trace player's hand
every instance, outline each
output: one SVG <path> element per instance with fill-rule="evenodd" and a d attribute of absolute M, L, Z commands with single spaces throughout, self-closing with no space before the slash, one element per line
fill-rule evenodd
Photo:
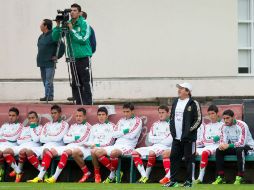
<path fill-rule="evenodd" d="M 227 149 L 229 145 L 224 143 L 219 145 L 219 149 L 224 151 L 225 150 Z"/>
<path fill-rule="evenodd" d="M 71 22 L 68 23 L 69 30 L 72 30 L 73 28 L 73 26 Z"/>

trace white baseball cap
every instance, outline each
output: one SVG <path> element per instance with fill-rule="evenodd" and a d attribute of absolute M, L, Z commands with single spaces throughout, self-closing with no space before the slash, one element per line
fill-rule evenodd
<path fill-rule="evenodd" d="M 184 82 L 186 83 L 178 84 L 175 86 L 178 88 L 180 87 L 188 89 L 191 93 L 192 89 L 192 85 L 189 83 L 188 83 Z"/>

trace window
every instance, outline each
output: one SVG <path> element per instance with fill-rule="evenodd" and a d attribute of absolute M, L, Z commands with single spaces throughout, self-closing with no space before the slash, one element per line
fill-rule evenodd
<path fill-rule="evenodd" d="M 238 67 L 238 71 L 239 73 L 254 74 L 254 50 L 253 52 L 254 44 L 254 0 L 238 0 L 238 60 L 239 65 Z"/>

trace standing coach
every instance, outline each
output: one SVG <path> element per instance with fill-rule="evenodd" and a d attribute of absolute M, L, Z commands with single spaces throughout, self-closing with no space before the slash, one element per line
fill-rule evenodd
<path fill-rule="evenodd" d="M 197 130 L 200 126 L 202 121 L 202 116 L 200 106 L 198 102 L 191 97 L 192 86 L 188 83 L 183 83 L 181 84 L 177 84 L 178 92 L 178 98 L 174 101 L 171 109 L 170 120 L 170 128 L 171 134 L 173 138 L 172 148 L 170 157 L 171 163 L 171 178 L 169 183 L 165 184 L 166 187 L 179 187 L 176 177 L 179 167 L 183 157 L 185 162 L 187 168 L 186 179 L 183 185 L 185 187 L 192 187 L 192 171 L 193 169 L 192 164 L 195 158 L 195 154 L 196 144 L 195 144 L 197 137 Z"/>

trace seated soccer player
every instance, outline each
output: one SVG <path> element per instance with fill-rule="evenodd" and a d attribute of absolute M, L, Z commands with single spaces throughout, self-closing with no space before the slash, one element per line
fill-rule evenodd
<path fill-rule="evenodd" d="M 207 167 L 208 163 L 208 157 L 212 155 L 215 155 L 215 152 L 219 145 L 219 142 L 221 134 L 221 129 L 224 123 L 221 121 L 218 115 L 218 107 L 214 105 L 210 105 L 207 110 L 209 119 L 210 119 L 210 123 L 206 124 L 202 124 L 198 131 L 197 150 L 196 148 L 197 155 L 200 155 L 201 157 L 200 167 L 200 171 L 198 179 L 196 181 L 197 185 L 203 182 L 203 180 L 205 173 L 205 168 Z"/>
<path fill-rule="evenodd" d="M 0 131 L 0 181 L 3 181 L 4 177 L 4 171 L 3 167 L 4 161 L 4 157 L 3 152 L 8 148 L 12 147 L 17 146 L 17 143 L 16 142 L 21 133 L 23 126 L 18 120 L 19 118 L 19 111 L 17 108 L 13 107 L 9 109 L 8 116 L 8 123 L 5 123 L 1 126 Z"/>
<path fill-rule="evenodd" d="M 89 138 L 88 142 L 85 142 L 84 145 L 74 149 L 72 153 L 72 156 L 83 172 L 83 176 L 79 181 L 80 183 L 84 182 L 88 179 L 91 174 L 91 173 L 86 166 L 84 161 L 88 156 L 92 156 L 93 158 L 94 169 L 95 177 L 95 183 L 99 183 L 101 182 L 101 178 L 99 166 L 98 162 L 95 158 L 94 153 L 95 151 L 113 144 L 114 142 L 112 135 L 115 125 L 112 123 L 108 121 L 108 112 L 106 108 L 104 107 L 100 107 L 97 112 L 98 123 L 92 126 L 91 129 Z"/>
<path fill-rule="evenodd" d="M 28 180 L 28 182 L 35 183 L 42 182 L 44 176 L 46 172 L 50 165 L 51 161 L 53 157 L 57 156 L 57 153 L 56 148 L 64 145 L 63 138 L 64 136 L 67 132 L 69 127 L 68 123 L 63 120 L 62 120 L 61 116 L 62 110 L 61 112 L 61 107 L 57 105 L 53 105 L 51 108 L 51 113 L 52 119 L 53 121 L 46 123 L 43 128 L 42 133 L 40 137 L 40 142 L 45 144 L 44 145 L 40 147 L 36 147 L 32 148 L 32 151 L 28 151 L 28 159 L 31 163 L 33 165 L 40 171 L 38 176 L 31 180 Z M 38 156 L 42 156 L 42 162 L 40 167 L 40 165 L 38 160 Z"/>
<path fill-rule="evenodd" d="M 100 150 L 95 152 L 96 156 L 101 164 L 103 164 L 106 168 L 110 170 L 110 174 L 104 182 L 105 183 L 112 183 L 116 181 L 117 183 L 117 181 L 121 182 L 122 172 L 121 173 L 120 180 L 116 179 L 116 172 L 118 165 L 118 157 L 122 156 L 123 155 L 130 155 L 135 148 L 139 138 L 142 128 L 142 120 L 134 115 L 134 105 L 131 103 L 125 103 L 123 106 L 123 112 L 125 116 L 124 118 L 120 119 L 113 134 L 113 137 L 117 139 L 114 145 L 112 146 L 108 146 Z M 107 158 L 107 156 L 110 156 L 110 159 Z"/>
<path fill-rule="evenodd" d="M 69 156 L 72 156 L 72 152 L 74 149 L 84 145 L 84 143 L 88 140 L 90 132 L 91 126 L 86 120 L 86 110 L 83 108 L 78 108 L 76 112 L 76 123 L 72 125 L 71 126 L 66 134 L 63 139 L 64 143 L 68 145 L 55 148 L 58 154 L 58 156 L 61 156 L 57 167 L 55 172 L 53 176 L 47 179 L 45 179 L 45 182 L 50 183 L 55 183 L 58 177 L 66 165 Z"/>
<path fill-rule="evenodd" d="M 222 184 L 226 183 L 224 176 L 224 156 L 227 155 L 236 155 L 237 157 L 237 163 L 238 173 L 235 179 L 234 185 L 235 184 L 241 184 L 245 181 L 243 179 L 245 167 L 245 156 L 249 150 L 253 149 L 254 145 L 254 141 L 252 137 L 248 127 L 246 123 L 242 121 L 238 120 L 236 120 L 234 116 L 234 112 L 231 110 L 227 110 L 223 112 L 224 125 L 222 127 L 222 133 L 219 146 L 216 150 L 216 163 L 217 175 L 218 175 L 214 183 L 212 184 Z"/>
<path fill-rule="evenodd" d="M 153 144 L 152 145 L 147 147 L 143 147 L 135 149 L 132 153 L 133 159 L 136 166 L 141 175 L 141 177 L 138 182 L 141 183 L 145 183 L 148 181 L 152 168 L 155 164 L 156 160 L 156 157 L 163 155 L 163 164 L 166 172 L 166 176 L 159 182 L 163 184 L 169 182 L 170 172 L 170 162 L 169 157 L 170 153 L 170 149 L 172 142 L 172 136 L 171 136 L 169 124 L 170 124 L 169 119 L 169 108 L 166 106 L 160 106 L 158 109 L 159 121 L 155 122 L 151 128 L 149 133 L 148 136 L 148 141 Z M 148 156 L 148 161 L 147 166 L 145 171 L 145 169 L 142 161 L 142 157 L 146 158 L 144 157 Z"/>
<path fill-rule="evenodd" d="M 42 125 L 39 125 L 39 120 L 38 115 L 35 111 L 30 111 L 28 114 L 28 125 L 25 127 L 23 127 L 21 134 L 17 140 L 17 144 L 20 146 L 16 146 L 8 148 L 3 152 L 6 161 L 13 169 L 13 170 L 9 175 L 10 177 L 14 177 L 16 176 L 15 182 L 20 182 L 21 178 L 23 174 L 23 170 L 22 172 L 24 162 L 25 162 L 27 157 L 26 152 L 28 150 L 32 148 L 30 147 L 37 147 L 41 145 L 39 141 L 39 137 L 41 133 L 42 129 Z M 17 165 L 14 157 L 17 156 L 18 154 L 19 160 L 18 165 Z"/>

